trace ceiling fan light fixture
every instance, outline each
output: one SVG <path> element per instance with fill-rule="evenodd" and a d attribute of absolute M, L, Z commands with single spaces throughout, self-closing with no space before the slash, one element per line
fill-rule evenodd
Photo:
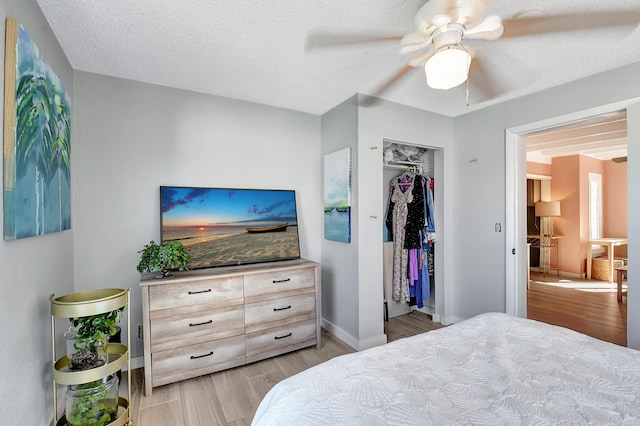
<path fill-rule="evenodd" d="M 431 88 L 446 90 L 458 86 L 467 80 L 471 61 L 471 55 L 459 45 L 449 45 L 441 48 L 425 63 L 425 70 L 427 83 Z"/>

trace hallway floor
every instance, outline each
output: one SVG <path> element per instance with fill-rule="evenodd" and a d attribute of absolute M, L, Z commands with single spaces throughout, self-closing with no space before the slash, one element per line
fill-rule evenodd
<path fill-rule="evenodd" d="M 527 314 L 528 318 L 569 328 L 588 335 L 626 347 L 627 300 L 625 295 L 620 304 L 617 300 L 617 284 L 598 280 L 578 279 L 560 276 L 532 272 L 530 285 L 527 298 Z M 625 283 L 622 289 L 627 289 Z"/>

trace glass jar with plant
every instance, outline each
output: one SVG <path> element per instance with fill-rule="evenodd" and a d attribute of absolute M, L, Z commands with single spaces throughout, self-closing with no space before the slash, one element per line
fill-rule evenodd
<path fill-rule="evenodd" d="M 96 315 L 82 317 L 70 318 L 70 321 L 73 326 L 65 333 L 67 338 L 67 356 L 70 362 L 69 367 L 72 370 L 84 370 L 101 366 L 107 362 L 107 354 L 106 350 L 109 337 L 114 336 L 117 331 L 117 325 L 120 320 L 121 314 L 124 310 L 124 307 L 119 309 Z"/>
<path fill-rule="evenodd" d="M 103 379 L 84 384 L 68 386 L 66 397 L 66 417 L 67 425 L 72 426 L 104 426 L 109 424 L 117 419 L 119 383 L 117 376 L 112 375 Z"/>
<path fill-rule="evenodd" d="M 139 273 L 156 272 L 163 272 L 158 278 L 169 276 L 170 272 L 174 270 L 184 271 L 189 269 L 188 265 L 191 260 L 189 253 L 181 243 L 174 241 L 163 243 L 159 246 L 152 240 L 149 244 L 145 245 L 142 250 L 138 251 L 141 256 L 137 269 Z"/>

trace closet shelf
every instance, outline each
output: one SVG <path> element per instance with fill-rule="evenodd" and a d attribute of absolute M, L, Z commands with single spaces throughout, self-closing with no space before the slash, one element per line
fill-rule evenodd
<path fill-rule="evenodd" d="M 393 162 L 384 162 L 384 167 L 390 168 L 405 169 L 409 166 L 423 167 L 423 163 L 419 162 L 401 161 L 395 161 Z"/>

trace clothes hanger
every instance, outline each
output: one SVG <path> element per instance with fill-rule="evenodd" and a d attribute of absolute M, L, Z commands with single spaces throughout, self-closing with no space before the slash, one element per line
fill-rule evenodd
<path fill-rule="evenodd" d="M 403 174 L 399 175 L 396 179 L 399 185 L 400 190 L 404 192 L 409 188 L 411 184 L 414 180 L 416 175 L 414 166 L 409 166 Z"/>
<path fill-rule="evenodd" d="M 422 173 L 422 168 L 418 166 L 411 166 L 406 169 L 404 173 L 397 177 L 398 181 L 402 181 L 404 184 L 409 179 L 414 179 L 416 175 L 417 174 L 421 175 Z"/>

